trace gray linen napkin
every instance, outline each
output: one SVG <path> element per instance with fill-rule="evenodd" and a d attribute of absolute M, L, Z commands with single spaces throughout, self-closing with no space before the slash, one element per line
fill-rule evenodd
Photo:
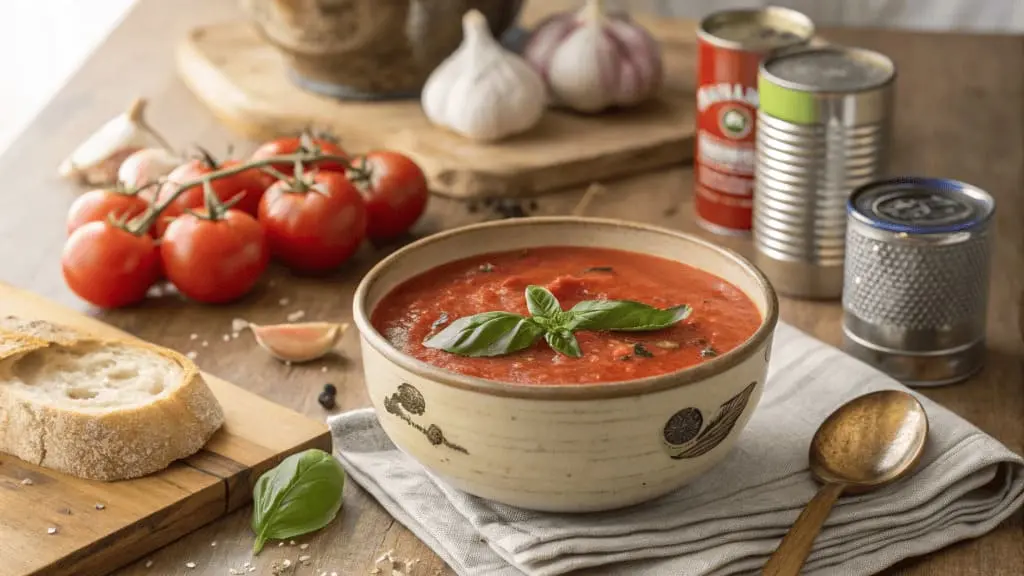
<path fill-rule="evenodd" d="M 879 389 L 902 389 L 900 383 L 788 325 L 778 325 L 768 379 L 760 404 L 732 453 L 721 464 L 678 491 L 649 503 L 617 511 L 579 515 L 540 513 L 510 507 L 463 494 L 433 477 L 389 441 L 369 408 L 330 418 L 336 453 L 353 480 L 369 491 L 388 511 L 439 554 L 461 576 L 551 576 L 582 569 L 581 574 L 645 576 L 724 575 L 752 573 L 761 567 L 817 488 L 807 468 L 807 446 L 818 425 L 835 407 L 856 396 Z M 842 498 L 816 541 L 806 568 L 810 574 L 871 575 L 905 558 L 920 555 L 991 530 L 1024 503 L 1024 459 L 955 414 L 920 396 L 929 416 L 932 433 L 923 459 L 914 477 L 872 494 Z"/>

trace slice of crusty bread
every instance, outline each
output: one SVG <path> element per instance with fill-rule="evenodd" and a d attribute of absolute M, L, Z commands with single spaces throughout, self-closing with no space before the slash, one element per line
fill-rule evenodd
<path fill-rule="evenodd" d="M 223 411 L 192 361 L 175 352 L 145 344 L 96 339 L 50 323 L 8 317 L 0 319 L 0 450 L 32 463 L 84 478 L 108 481 L 133 478 L 161 470 L 173 461 L 196 453 L 223 423 Z"/>

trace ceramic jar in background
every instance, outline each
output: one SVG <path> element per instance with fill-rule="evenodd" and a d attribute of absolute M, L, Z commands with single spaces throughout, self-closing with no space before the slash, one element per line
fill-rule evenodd
<path fill-rule="evenodd" d="M 486 16 L 496 38 L 515 22 L 523 0 L 240 0 L 243 9 L 251 18 L 263 37 L 285 55 L 292 81 L 303 89 L 335 97 L 353 99 L 375 99 L 416 97 L 431 71 L 459 45 L 462 39 L 461 17 L 468 10 L 477 9 Z"/>

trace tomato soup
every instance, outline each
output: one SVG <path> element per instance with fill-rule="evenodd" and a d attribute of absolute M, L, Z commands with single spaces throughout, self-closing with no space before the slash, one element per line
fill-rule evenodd
<path fill-rule="evenodd" d="M 674 372 L 695 365 L 736 348 L 756 331 L 763 320 L 754 303 L 741 290 L 719 277 L 687 265 L 659 257 L 614 249 L 575 247 L 546 247 L 487 254 L 451 262 L 409 279 L 386 295 L 372 312 L 372 324 L 397 349 L 420 360 L 454 372 L 487 379 L 531 385 L 563 385 L 621 381 Z M 662 309 L 685 304 L 693 308 L 689 317 L 667 328 L 645 332 L 574 332 L 583 356 L 577 358 L 556 352 L 541 339 L 529 348 L 501 356 L 468 357 L 422 345 L 424 341 L 456 319 L 485 312 L 504 311 L 529 316 L 524 291 L 530 284 L 546 287 L 566 310 L 584 300 L 632 300 Z"/>

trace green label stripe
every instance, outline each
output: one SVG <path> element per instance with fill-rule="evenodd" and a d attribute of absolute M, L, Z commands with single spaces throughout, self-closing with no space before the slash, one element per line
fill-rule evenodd
<path fill-rule="evenodd" d="M 768 115 L 779 119 L 797 124 L 808 125 L 816 124 L 818 120 L 818 112 L 814 94 L 807 92 L 790 89 L 774 83 L 760 74 L 758 75 L 759 108 Z"/>

